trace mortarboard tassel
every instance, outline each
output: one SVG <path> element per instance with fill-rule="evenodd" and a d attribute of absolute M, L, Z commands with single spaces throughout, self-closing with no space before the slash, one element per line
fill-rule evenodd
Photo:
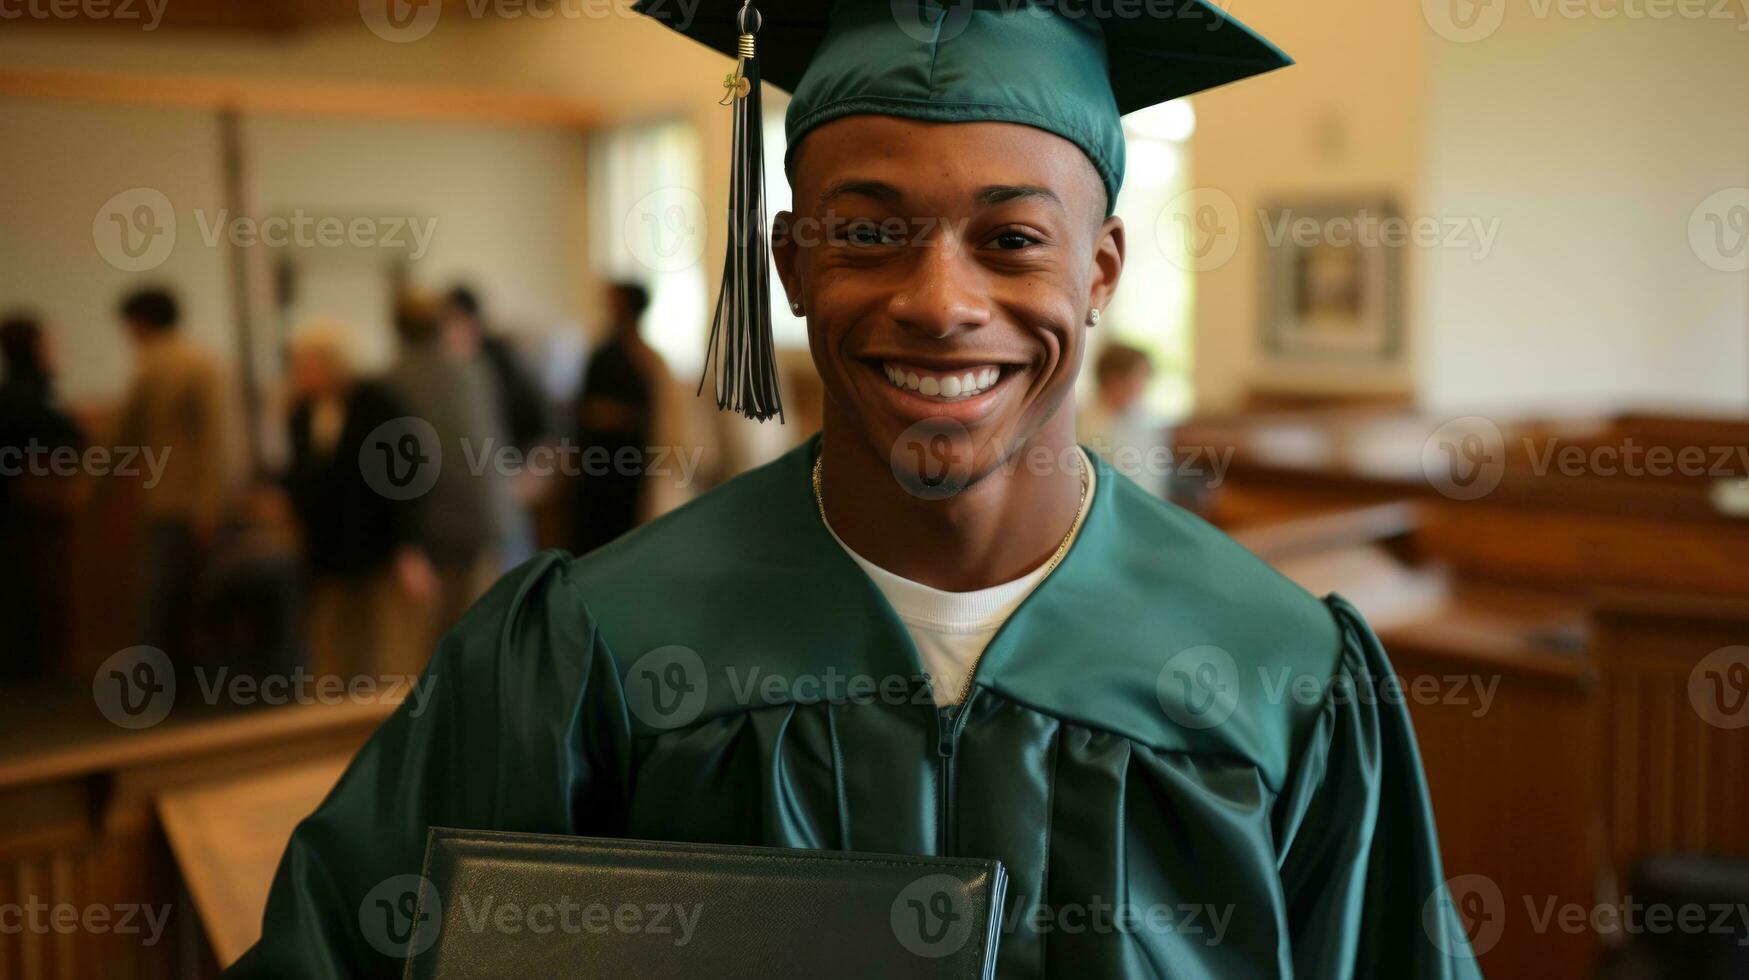
<path fill-rule="evenodd" d="M 737 15 L 739 34 L 735 71 L 725 78 L 726 91 L 721 104 L 733 106 L 733 149 L 729 211 L 729 238 L 722 281 L 698 392 L 702 393 L 705 378 L 715 373 L 718 408 L 734 410 L 759 422 L 782 413 L 770 317 L 769 250 L 764 199 L 763 128 L 759 67 L 755 39 L 762 19 L 752 0 L 746 0 Z"/>

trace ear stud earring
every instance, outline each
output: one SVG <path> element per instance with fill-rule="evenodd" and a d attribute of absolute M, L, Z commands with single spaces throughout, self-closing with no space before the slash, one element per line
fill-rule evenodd
<path fill-rule="evenodd" d="M 1095 327 L 1099 325 L 1101 317 L 1101 310 L 1094 308 L 1089 310 L 1086 321 L 1088 326 Z"/>

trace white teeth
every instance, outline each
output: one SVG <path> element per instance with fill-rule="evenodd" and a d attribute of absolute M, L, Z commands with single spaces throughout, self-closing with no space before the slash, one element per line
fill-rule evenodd
<path fill-rule="evenodd" d="M 884 364 L 883 369 L 891 383 L 927 396 L 954 399 L 970 397 L 990 388 L 1002 377 L 998 367 L 989 367 L 952 374 L 937 375 L 928 373 L 920 374 L 915 371 L 892 364 Z"/>

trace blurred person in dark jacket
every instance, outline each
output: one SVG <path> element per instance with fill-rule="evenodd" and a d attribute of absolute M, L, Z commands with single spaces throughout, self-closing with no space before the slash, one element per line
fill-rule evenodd
<path fill-rule="evenodd" d="M 577 406 L 577 426 L 582 472 L 577 482 L 572 550 L 580 556 L 615 539 L 639 523 L 646 491 L 643 461 L 651 436 L 659 393 L 668 376 L 664 361 L 640 336 L 641 319 L 649 304 L 649 294 L 640 284 L 621 282 L 609 286 L 610 336 L 590 355 Z"/>
<path fill-rule="evenodd" d="M 120 413 L 115 440 L 117 448 L 164 454 L 164 469 L 156 484 L 143 485 L 141 508 L 145 523 L 144 555 L 137 634 L 141 643 L 162 649 L 180 664 L 192 663 L 191 644 L 195 586 L 234 483 L 227 382 L 215 359 L 182 334 L 178 300 L 166 289 L 148 287 L 125 295 L 118 314 L 135 347 L 137 371 Z"/>
<path fill-rule="evenodd" d="M 520 459 L 550 433 L 549 414 L 543 393 L 525 368 L 512 344 L 489 327 L 476 292 L 464 285 L 454 286 L 445 297 L 443 317 L 446 343 L 463 359 L 477 359 L 486 369 L 492 387 L 491 398 L 501 430 Z M 528 509 L 539 497 L 543 485 L 524 470 L 509 481 L 508 509 L 501 515 L 505 535 L 499 545 L 499 563 L 506 570 L 532 557 L 535 551 L 534 534 Z"/>
<path fill-rule="evenodd" d="M 24 454 L 79 448 L 84 439 L 77 425 L 57 407 L 53 387 L 53 367 L 47 337 L 37 317 L 19 313 L 0 320 L 0 442 L 0 680 L 16 681 L 36 677 L 45 670 L 57 640 L 56 629 L 64 620 L 58 556 L 71 496 L 65 481 L 33 470 Z"/>
<path fill-rule="evenodd" d="M 505 441 L 493 403 L 491 376 L 479 359 L 462 357 L 445 338 L 440 304 L 428 295 L 411 291 L 398 298 L 393 317 L 401 353 L 384 381 L 410 417 L 430 428 L 424 432 L 437 443 L 421 450 L 435 469 L 429 488 L 416 496 L 412 541 L 429 557 L 438 582 L 434 627 L 438 634 L 448 629 L 496 577 L 506 511 L 514 506 L 509 500 L 509 477 L 498 469 L 489 448 Z M 435 645 L 435 636 L 426 638 L 421 648 L 427 652 Z"/>
<path fill-rule="evenodd" d="M 388 498 L 370 486 L 359 461 L 372 434 L 408 413 L 385 384 L 356 377 L 351 332 L 338 322 L 317 322 L 300 329 L 291 340 L 289 362 L 294 402 L 289 419 L 290 466 L 283 482 L 301 528 L 307 577 L 307 630 L 311 668 L 316 674 L 350 676 L 371 672 L 392 673 L 418 659 L 422 613 L 437 596 L 437 577 L 428 559 L 415 544 L 414 503 Z"/>

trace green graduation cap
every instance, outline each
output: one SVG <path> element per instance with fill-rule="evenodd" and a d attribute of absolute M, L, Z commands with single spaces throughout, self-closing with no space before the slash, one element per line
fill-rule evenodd
<path fill-rule="evenodd" d="M 794 94 L 785 119 L 790 161 L 804 136 L 815 127 L 847 115 L 878 114 L 942 122 L 1008 122 L 1034 126 L 1065 138 L 1086 152 L 1107 188 L 1108 210 L 1113 209 L 1124 171 L 1123 114 L 1291 64 L 1281 51 L 1217 8 L 1200 0 L 761 0 L 640 0 L 635 9 L 737 60 L 723 84 L 722 98 L 736 113 L 730 208 L 730 243 L 707 359 L 706 376 L 716 374 L 718 405 L 760 420 L 781 414 L 769 317 L 769 245 L 765 238 L 759 84 L 767 81 Z"/>

